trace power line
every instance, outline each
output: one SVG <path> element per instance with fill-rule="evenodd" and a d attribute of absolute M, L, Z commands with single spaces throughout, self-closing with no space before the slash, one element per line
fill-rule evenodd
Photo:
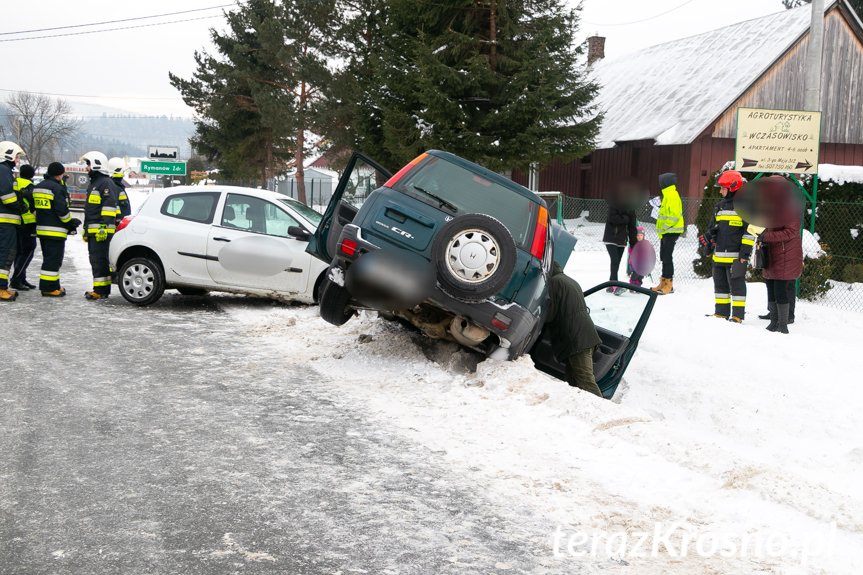
<path fill-rule="evenodd" d="M 123 96 L 101 96 L 93 95 L 71 94 L 52 93 L 22 90 L 4 89 L 0 88 L 0 91 L 13 93 L 14 92 L 24 92 L 33 94 L 57 97 L 83 98 L 102 99 L 135 100 L 171 100 L 173 101 L 182 100 L 182 97 L 145 97 Z"/>
<path fill-rule="evenodd" d="M 62 26 L 57 27 L 8 32 L 0 32 L 0 36 L 25 34 L 49 31 L 60 30 L 103 25 L 165 17 L 224 8 L 231 7 L 235 4 L 224 4 L 222 5 L 209 7 L 155 15 L 92 23 Z"/>
<path fill-rule="evenodd" d="M 157 23 L 138 25 L 79 32 L 73 32 L 61 34 L 56 34 L 40 36 L 33 36 L 21 38 L 0 39 L 0 43 L 22 41 L 40 39 L 45 39 L 83 35 L 115 31 L 126 31 L 132 29 L 151 27 L 188 22 L 217 18 L 221 18 L 221 15 L 208 16 Z"/>
<path fill-rule="evenodd" d="M 584 20 L 580 21 L 584 23 L 593 26 L 603 26 L 607 27 L 618 26 L 625 26 L 637 24 L 650 21 L 661 17 L 680 9 L 696 0 L 687 0 L 681 4 L 664 12 L 642 19 L 634 21 L 621 23 L 597 23 Z"/>

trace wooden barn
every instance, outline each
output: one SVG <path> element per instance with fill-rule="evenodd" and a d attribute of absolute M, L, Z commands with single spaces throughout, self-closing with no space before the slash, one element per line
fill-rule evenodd
<path fill-rule="evenodd" d="M 647 185 L 653 194 L 658 193 L 658 174 L 665 172 L 677 172 L 681 195 L 699 198 L 708 176 L 734 157 L 737 107 L 802 110 L 804 97 L 804 67 L 808 44 L 811 8 L 807 5 L 684 39 L 663 44 L 614 60 L 602 59 L 602 38 L 592 38 L 589 53 L 595 78 L 602 88 L 597 102 L 605 117 L 598 140 L 598 149 L 585 158 L 567 163 L 557 161 L 539 172 L 539 190 L 560 191 L 572 197 L 599 198 L 621 177 L 634 176 Z M 845 0 L 827 0 L 825 10 L 822 95 L 821 163 L 863 166 L 863 24 Z M 528 174 L 514 172 L 513 179 L 527 186 Z"/>

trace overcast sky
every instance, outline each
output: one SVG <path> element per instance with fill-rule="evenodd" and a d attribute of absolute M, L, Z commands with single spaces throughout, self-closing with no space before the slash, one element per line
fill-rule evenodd
<path fill-rule="evenodd" d="M 10 91 L 35 91 L 62 95 L 73 104 L 96 104 L 140 114 L 192 115 L 168 81 L 168 71 L 189 78 L 194 70 L 193 51 L 209 47 L 209 27 L 223 28 L 221 10 L 207 10 L 98 26 L 15 34 L 11 32 L 78 25 L 167 14 L 233 4 L 230 0 L 150 0 L 143 2 L 108 0 L 35 0 L 16 2 L 5 0 L 0 27 L 0 41 L 7 65 L 0 86 L 0 99 L 5 100 Z M 783 10 L 781 0 L 584 0 L 580 33 L 583 38 L 596 33 L 607 38 L 606 56 L 615 57 L 649 46 Z M 107 28 L 116 30 L 102 33 L 56 36 Z M 36 36 L 49 38 L 9 41 L 15 39 Z M 93 113 L 81 106 L 82 113 Z M 577 6 L 577 0 L 567 0 Z"/>

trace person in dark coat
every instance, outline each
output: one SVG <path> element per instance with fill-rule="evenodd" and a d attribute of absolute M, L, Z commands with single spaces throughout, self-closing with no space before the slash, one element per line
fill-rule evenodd
<path fill-rule="evenodd" d="M 17 251 L 13 266 L 13 272 L 9 278 L 11 288 L 20 291 L 26 291 L 37 288 L 27 280 L 26 271 L 33 258 L 36 247 L 36 221 L 33 197 L 33 179 L 35 175 L 35 169 L 30 164 L 25 164 L 19 167 L 19 174 L 15 184 L 16 193 L 18 194 L 21 211 L 22 222 L 17 231 L 18 236 Z"/>
<path fill-rule="evenodd" d="M 628 243 L 631 248 L 637 243 L 637 219 L 634 211 L 610 202 L 608 208 L 608 214 L 603 237 L 610 259 L 610 273 L 609 280 L 617 281 L 620 264 Z M 607 290 L 614 291 L 614 287 Z"/>
<path fill-rule="evenodd" d="M 555 261 L 549 285 L 549 300 L 546 324 L 550 332 L 552 347 L 555 357 L 566 366 L 566 375 L 568 384 L 602 397 L 601 392 L 596 383 L 593 368 L 593 352 L 601 342 L 586 305 L 582 289 L 576 281 L 564 274 L 562 269 Z"/>
<path fill-rule="evenodd" d="M 767 266 L 761 271 L 768 289 L 768 307 L 770 315 L 770 322 L 766 330 L 788 334 L 789 303 L 788 294 L 790 287 L 802 273 L 803 263 L 803 254 L 800 227 L 802 214 L 800 206 L 794 195 L 795 191 L 787 180 L 780 176 L 772 176 L 765 179 L 762 191 L 765 200 L 770 207 L 771 213 L 769 224 L 759 238 L 766 245 L 767 257 Z"/>

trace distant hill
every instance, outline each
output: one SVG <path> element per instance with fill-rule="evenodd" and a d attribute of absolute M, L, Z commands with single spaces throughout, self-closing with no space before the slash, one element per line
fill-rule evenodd
<path fill-rule="evenodd" d="M 188 159 L 192 153 L 188 139 L 194 134 L 194 123 L 192 118 L 164 116 L 144 116 L 120 109 L 91 104 L 69 102 L 82 123 L 82 128 L 71 145 L 67 144 L 62 151 L 62 161 L 74 161 L 89 150 L 98 150 L 109 156 L 145 156 L 149 145 L 168 146 L 179 147 L 181 159 Z M 8 111 L 0 101 L 0 136 L 11 138 L 11 128 L 8 123 Z"/>
<path fill-rule="evenodd" d="M 104 115 L 97 118 L 86 116 L 83 121 L 80 139 L 92 139 L 96 141 L 103 141 L 112 145 L 136 150 L 134 153 L 130 151 L 128 155 L 145 155 L 148 145 L 179 146 L 181 158 L 188 159 L 192 153 L 188 139 L 194 134 L 194 123 L 192 119 L 164 116 Z"/>

